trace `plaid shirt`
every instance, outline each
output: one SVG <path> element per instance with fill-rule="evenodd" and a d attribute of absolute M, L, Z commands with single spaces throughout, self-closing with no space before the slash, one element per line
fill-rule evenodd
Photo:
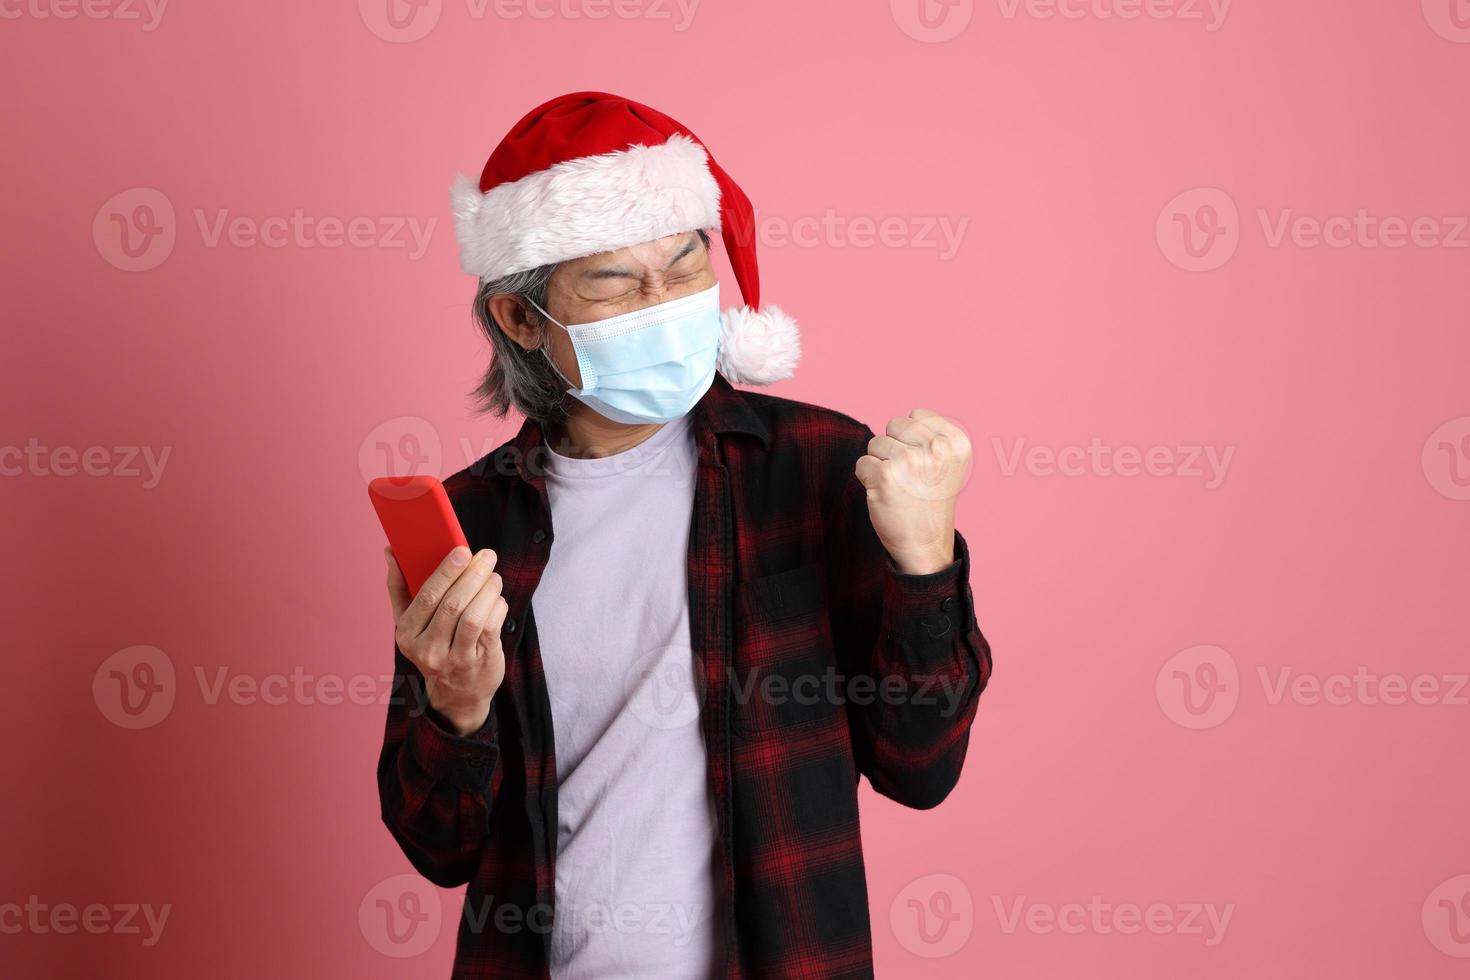
<path fill-rule="evenodd" d="M 700 715 L 719 844 L 713 869 L 726 941 L 716 971 L 721 977 L 871 977 L 870 922 L 858 820 L 857 778 L 863 774 L 878 792 L 908 806 L 929 809 L 944 799 L 959 777 L 977 701 L 991 673 L 991 654 L 974 617 L 967 546 L 956 532 L 954 564 L 930 575 L 903 574 L 891 563 L 869 520 L 864 489 L 852 472 L 873 433 L 841 413 L 770 395 L 736 390 L 719 374 L 693 412 L 698 460 L 687 564 L 691 644 L 702 701 Z M 508 670 L 483 730 L 466 738 L 448 734 L 424 710 L 422 677 L 399 652 L 378 773 L 383 820 L 417 870 L 442 888 L 467 884 L 453 976 L 547 978 L 557 839 L 557 783 L 551 711 L 531 600 L 554 543 L 540 426 L 528 420 L 513 439 L 445 483 L 471 548 L 494 548 L 510 612 L 501 632 Z"/>

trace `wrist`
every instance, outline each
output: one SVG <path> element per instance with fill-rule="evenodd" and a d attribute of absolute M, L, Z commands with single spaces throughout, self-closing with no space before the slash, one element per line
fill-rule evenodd
<path fill-rule="evenodd" d="M 482 705 L 461 708 L 435 708 L 431 706 L 430 710 L 434 721 L 451 733 L 459 737 L 467 737 L 476 733 L 484 726 L 489 716 L 491 703 L 487 701 Z"/>
<path fill-rule="evenodd" d="M 956 559 L 952 547 L 947 551 L 932 550 L 917 554 L 907 555 L 890 555 L 893 564 L 901 574 L 924 575 L 940 571 L 952 565 Z"/>

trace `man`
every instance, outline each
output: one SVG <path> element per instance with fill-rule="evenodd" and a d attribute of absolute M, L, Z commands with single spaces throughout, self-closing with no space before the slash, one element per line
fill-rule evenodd
<path fill-rule="evenodd" d="M 488 409 L 527 416 L 516 437 L 445 483 L 471 548 L 452 553 L 415 598 L 388 553 L 398 676 L 378 773 L 384 820 L 416 869 L 443 888 L 468 884 L 454 970 L 461 977 L 871 977 L 870 927 L 858 822 L 857 777 L 909 807 L 935 807 L 957 783 L 978 698 L 991 673 L 990 651 L 974 619 L 967 546 L 954 527 L 954 505 L 971 451 L 961 430 L 923 409 L 891 420 L 882 436 L 838 412 L 732 387 L 789 376 L 798 355 L 794 322 L 773 307 L 760 311 L 751 204 L 690 131 L 653 109 L 603 93 L 576 93 L 534 109 L 500 142 L 476 185 L 462 178 L 453 193 L 463 268 L 481 281 L 474 310 L 495 351 L 479 395 Z M 721 314 L 708 231 L 719 228 L 747 307 Z"/>

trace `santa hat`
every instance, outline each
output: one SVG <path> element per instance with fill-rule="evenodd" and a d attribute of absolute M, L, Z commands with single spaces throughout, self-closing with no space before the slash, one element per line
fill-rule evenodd
<path fill-rule="evenodd" d="M 450 192 L 463 271 L 484 280 L 700 229 L 719 227 L 745 306 L 723 311 L 719 368 L 730 382 L 764 385 L 791 376 L 800 354 L 796 322 L 774 305 L 761 308 L 752 203 L 690 130 L 651 107 L 609 94 L 586 91 L 556 98 L 531 111 L 510 130 L 489 158 L 477 183 L 461 173 Z"/>

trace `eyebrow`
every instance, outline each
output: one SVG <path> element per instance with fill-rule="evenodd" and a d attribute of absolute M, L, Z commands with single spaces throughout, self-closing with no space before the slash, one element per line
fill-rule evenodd
<path fill-rule="evenodd" d="M 621 278 L 642 279 L 641 275 L 626 269 L 615 267 L 584 271 L 581 278 L 595 280 L 616 279 Z M 700 241 L 697 234 L 692 234 L 677 254 L 667 263 L 662 271 L 667 271 L 692 252 Z"/>

